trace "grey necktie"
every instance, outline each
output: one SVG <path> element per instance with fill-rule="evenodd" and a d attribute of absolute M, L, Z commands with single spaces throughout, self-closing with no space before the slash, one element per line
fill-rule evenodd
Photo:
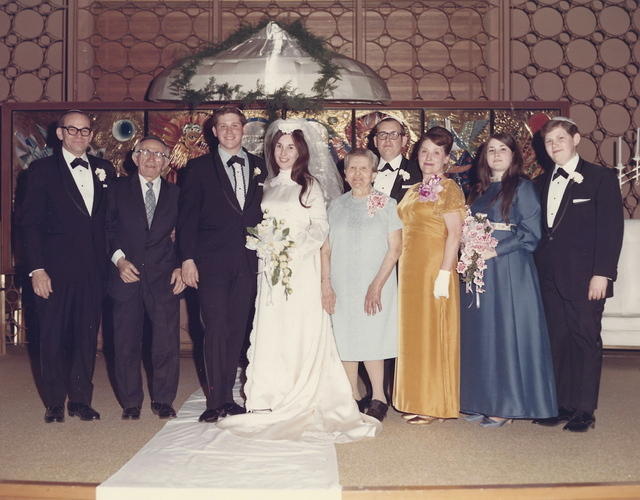
<path fill-rule="evenodd" d="M 145 194 L 145 206 L 148 225 L 150 228 L 153 218 L 154 212 L 156 205 L 156 201 L 155 194 L 153 190 L 153 183 L 150 181 L 146 182 L 147 190 Z"/>

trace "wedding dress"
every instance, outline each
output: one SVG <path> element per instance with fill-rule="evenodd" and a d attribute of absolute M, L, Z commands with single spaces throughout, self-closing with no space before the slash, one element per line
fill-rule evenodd
<path fill-rule="evenodd" d="M 286 298 L 282 284 L 271 285 L 263 272 L 259 272 L 255 314 L 248 353 L 247 381 L 245 387 L 247 414 L 226 417 L 217 425 L 236 434 L 263 439 L 329 439 L 339 443 L 374 436 L 381 429 L 378 421 L 359 412 L 353 397 L 351 388 L 338 355 L 331 327 L 330 318 L 321 305 L 320 270 L 320 249 L 329 232 L 323 193 L 315 181 L 303 197 L 304 207 L 299 202 L 301 186 L 291 179 L 289 171 L 281 171 L 279 175 L 265 182 L 262 204 L 262 211 L 285 222 L 295 243 L 290 251 L 292 275 L 290 285 L 292 293 Z"/>

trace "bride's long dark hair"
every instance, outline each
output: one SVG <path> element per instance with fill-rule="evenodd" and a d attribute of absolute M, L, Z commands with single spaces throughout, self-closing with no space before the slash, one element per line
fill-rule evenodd
<path fill-rule="evenodd" d="M 302 187 L 299 197 L 299 202 L 304 208 L 310 208 L 302 202 L 304 194 L 310 189 L 311 183 L 315 180 L 309 171 L 308 165 L 309 161 L 309 150 L 303 132 L 297 129 L 290 134 L 294 144 L 298 153 L 298 157 L 294 163 L 291 170 L 291 179 Z M 276 161 L 275 150 L 276 146 L 280 138 L 286 134 L 279 130 L 274 135 L 269 146 L 270 155 L 273 164 L 271 166 L 275 175 L 279 175 L 280 169 Z"/>
<path fill-rule="evenodd" d="M 491 183 L 491 171 L 487 159 L 487 154 L 488 144 L 491 139 L 495 139 L 508 147 L 512 153 L 512 158 L 511 165 L 504 173 L 501 180 L 501 187 L 492 202 L 493 203 L 500 197 L 502 201 L 501 206 L 501 213 L 505 222 L 509 223 L 509 214 L 522 173 L 523 165 L 523 157 L 519 147 L 516 141 L 512 135 L 508 133 L 497 133 L 491 135 L 487 140 L 483 146 L 477 164 L 477 174 L 478 180 L 471 192 L 468 201 L 469 205 L 486 191 Z"/>

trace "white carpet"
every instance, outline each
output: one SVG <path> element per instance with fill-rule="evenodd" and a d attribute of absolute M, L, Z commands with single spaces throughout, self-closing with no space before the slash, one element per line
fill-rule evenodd
<path fill-rule="evenodd" d="M 197 422 L 198 417 L 205 408 L 205 397 L 199 389 L 185 403 L 178 413 L 178 417 L 171 420 L 117 472 L 98 487 L 96 494 L 97 500 L 112 500 L 151 498 L 158 500 L 215 499 L 276 499 L 335 500 L 341 497 L 335 448 L 332 443 L 252 440 L 239 437 L 218 429 L 215 425 Z M 238 393 L 238 383 L 234 391 Z"/>

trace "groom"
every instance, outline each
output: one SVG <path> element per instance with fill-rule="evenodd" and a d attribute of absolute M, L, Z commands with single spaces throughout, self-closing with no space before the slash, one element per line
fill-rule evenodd
<path fill-rule="evenodd" d="M 251 313 L 256 291 L 257 259 L 256 253 L 245 248 L 247 227 L 256 225 L 262 218 L 260 204 L 262 196 L 262 184 L 266 176 L 264 162 L 241 147 L 246 118 L 238 108 L 224 107 L 213 112 L 212 119 L 212 132 L 220 144 L 209 154 L 190 160 L 186 166 L 184 180 L 180 190 L 177 235 L 182 264 L 182 276 L 185 284 L 198 289 L 201 317 L 204 324 L 204 351 L 206 409 L 198 419 L 202 422 L 215 422 L 226 415 L 244 413 L 245 409 L 234 402 L 232 392 L 242 348 L 251 318 Z"/>

